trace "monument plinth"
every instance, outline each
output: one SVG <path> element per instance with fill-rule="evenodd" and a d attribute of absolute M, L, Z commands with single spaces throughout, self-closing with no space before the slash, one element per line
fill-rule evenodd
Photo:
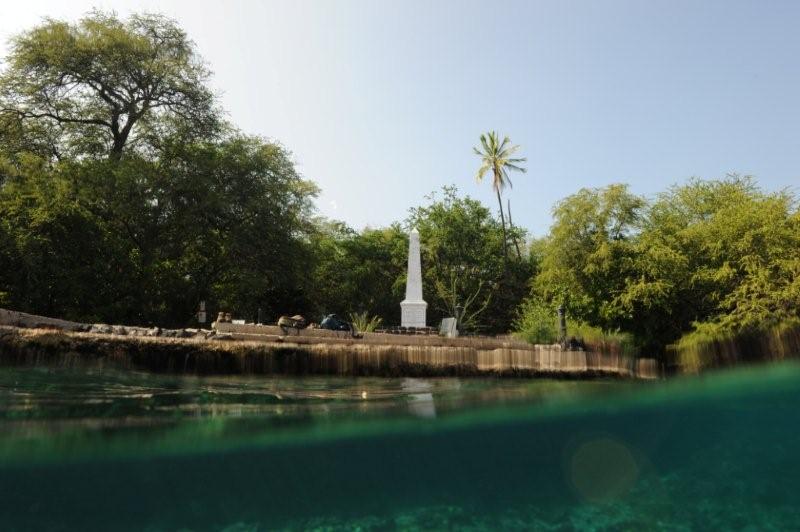
<path fill-rule="evenodd" d="M 426 315 L 427 303 L 423 300 L 419 234 L 414 228 L 409 235 L 408 269 L 405 300 L 400 303 L 401 307 L 401 326 L 406 327 L 426 327 Z"/>

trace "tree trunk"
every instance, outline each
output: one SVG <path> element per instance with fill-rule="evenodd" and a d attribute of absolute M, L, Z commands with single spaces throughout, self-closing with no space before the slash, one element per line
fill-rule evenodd
<path fill-rule="evenodd" d="M 118 161 L 122 158 L 122 154 L 128 140 L 132 128 L 140 116 L 135 110 L 128 114 L 125 125 L 120 130 L 119 114 L 112 116 L 111 127 L 113 143 L 110 152 L 111 160 Z"/>
<path fill-rule="evenodd" d="M 499 188 L 495 188 L 496 192 L 499 206 L 500 210 L 501 221 L 503 236 L 504 265 L 507 265 L 508 256 L 507 247 L 507 234 L 506 229 L 504 212 Z"/>
<path fill-rule="evenodd" d="M 517 238 L 515 232 L 514 234 L 514 229 L 510 205 L 510 198 L 507 201 L 507 208 L 509 228 L 512 233 L 512 239 L 517 253 L 518 259 L 521 259 L 521 254 Z"/>
<path fill-rule="evenodd" d="M 121 139 L 115 138 L 113 141 L 112 146 L 110 150 L 109 156 L 111 160 L 118 162 L 122 158 L 122 154 L 124 143 Z"/>

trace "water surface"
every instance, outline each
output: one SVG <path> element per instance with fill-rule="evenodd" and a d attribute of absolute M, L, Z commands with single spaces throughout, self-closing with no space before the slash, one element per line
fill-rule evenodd
<path fill-rule="evenodd" d="M 390 530 L 394 529 L 691 530 L 780 530 L 800 528 L 800 366 L 783 364 L 659 382 L 466 379 L 248 378 L 200 378 L 103 371 L 71 371 L 42 368 L 0 368 L 0 519 L 3 530 Z"/>

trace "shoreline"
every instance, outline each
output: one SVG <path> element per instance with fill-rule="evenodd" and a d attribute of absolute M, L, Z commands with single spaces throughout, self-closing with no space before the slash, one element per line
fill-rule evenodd
<path fill-rule="evenodd" d="M 207 375 L 233 374 L 248 375 L 327 375 L 393 377 L 506 377 L 584 379 L 604 378 L 655 379 L 660 377 L 655 361 L 580 351 L 565 351 L 550 349 L 530 349 L 391 345 L 360 344 L 355 342 L 335 343 L 295 343 L 289 338 L 278 341 L 230 340 L 129 336 L 2 325 L 0 329 L 0 366 L 23 367 L 112 368 L 167 373 Z"/>

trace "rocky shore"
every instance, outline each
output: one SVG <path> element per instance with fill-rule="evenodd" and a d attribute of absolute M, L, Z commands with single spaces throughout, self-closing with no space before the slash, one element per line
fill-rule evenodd
<path fill-rule="evenodd" d="M 121 325 L 113 325 L 101 323 L 92 324 L 75 322 L 14 311 L 0 309 L 0 326 L 7 326 L 30 329 L 44 329 L 59 330 L 67 332 L 80 332 L 109 335 L 140 337 L 185 338 L 198 338 L 209 339 L 218 335 L 216 330 L 210 329 L 185 328 L 181 329 L 165 329 L 158 327 L 141 327 Z M 230 335 L 221 334 L 219 339 L 231 339 Z"/>

